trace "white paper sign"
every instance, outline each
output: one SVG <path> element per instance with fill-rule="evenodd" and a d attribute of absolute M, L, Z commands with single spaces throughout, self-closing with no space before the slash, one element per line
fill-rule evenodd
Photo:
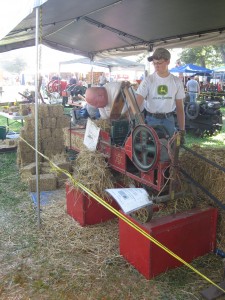
<path fill-rule="evenodd" d="M 91 151 L 95 151 L 97 146 L 99 136 L 100 128 L 96 126 L 97 125 L 88 118 L 85 133 L 84 138 L 84 142 L 83 142 L 86 147 Z"/>
<path fill-rule="evenodd" d="M 152 202 L 149 198 L 149 196 L 146 190 L 142 188 L 119 188 L 117 189 L 106 189 L 107 192 L 115 199 L 122 209 L 125 214 L 130 213 L 134 211 L 144 207 L 152 204 Z"/>

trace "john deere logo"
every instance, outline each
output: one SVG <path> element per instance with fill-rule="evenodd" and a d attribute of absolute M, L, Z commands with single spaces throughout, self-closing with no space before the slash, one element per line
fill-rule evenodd
<path fill-rule="evenodd" d="M 166 95 L 168 92 L 168 87 L 165 85 L 162 85 L 158 86 L 158 94 L 161 95 Z"/>

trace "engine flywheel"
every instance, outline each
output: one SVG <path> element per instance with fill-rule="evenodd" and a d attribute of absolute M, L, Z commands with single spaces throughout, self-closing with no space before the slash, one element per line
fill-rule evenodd
<path fill-rule="evenodd" d="M 132 135 L 132 158 L 133 162 L 136 166 L 136 167 L 142 171 L 146 172 L 153 168 L 155 168 L 154 167 L 158 161 L 160 153 L 160 147 L 158 135 L 154 129 L 146 125 L 139 125 L 133 130 Z"/>

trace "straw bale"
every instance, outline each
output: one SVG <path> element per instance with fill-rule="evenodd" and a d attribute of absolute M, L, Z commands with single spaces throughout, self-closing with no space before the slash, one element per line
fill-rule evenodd
<path fill-rule="evenodd" d="M 218 225 L 217 232 L 217 248 L 218 248 L 222 250 L 225 252 L 225 211 L 220 210 L 219 215 Z"/>
<path fill-rule="evenodd" d="M 30 141 L 34 141 L 35 139 L 35 135 L 33 130 L 27 130 L 26 132 L 24 128 L 22 128 L 20 134 L 21 138 L 22 138 L 28 141 L 28 140 Z"/>
<path fill-rule="evenodd" d="M 68 127 L 64 127 L 66 128 L 63 128 L 63 130 L 64 144 L 65 146 L 70 147 L 70 131 Z"/>
<path fill-rule="evenodd" d="M 30 177 L 31 179 L 31 176 L 36 174 L 36 163 L 34 162 L 32 163 L 31 163 L 21 168 L 20 171 L 21 180 L 27 182 Z"/>
<path fill-rule="evenodd" d="M 57 187 L 57 183 L 56 176 L 53 174 L 40 174 L 39 183 L 40 192 L 41 191 L 46 191 L 55 190 Z M 28 184 L 29 186 L 29 190 L 32 192 L 36 192 L 36 175 L 32 175 L 30 179 L 29 180 Z"/>
<path fill-rule="evenodd" d="M 186 154 L 181 156 L 181 167 L 193 178 L 207 189 L 211 193 L 219 199 L 225 204 L 225 200 L 224 196 L 225 192 L 225 173 L 213 166 L 195 156 L 190 153 L 184 153 Z M 195 151 L 199 154 L 225 168 L 225 159 L 224 161 L 225 153 L 225 149 L 211 148 L 202 148 L 198 146 L 194 146 L 193 149 Z"/>
<path fill-rule="evenodd" d="M 63 105 L 50 105 L 49 108 L 49 115 L 53 117 L 58 117 L 63 115 L 64 114 L 64 110 Z"/>
<path fill-rule="evenodd" d="M 83 137 L 80 137 L 82 136 L 72 134 L 72 131 L 70 136 L 70 131 L 67 127 L 63 132 L 64 140 L 64 144 L 65 146 L 70 148 L 70 147 L 81 150 L 84 149 L 86 149 L 86 147 L 83 143 Z"/>
<path fill-rule="evenodd" d="M 21 162 L 21 153 L 20 149 L 17 148 L 17 152 L 16 161 L 17 166 L 20 167 L 22 165 Z"/>
<path fill-rule="evenodd" d="M 48 165 L 45 165 L 41 164 L 41 168 L 40 173 L 43 174 L 47 174 L 53 172 L 51 171 L 51 167 L 48 163 Z"/>
<path fill-rule="evenodd" d="M 51 136 L 50 138 L 42 140 L 41 145 L 42 150 L 49 149 L 49 150 L 53 148 L 54 146 L 54 140 Z"/>
<path fill-rule="evenodd" d="M 225 173 L 220 170 L 188 152 L 181 156 L 180 161 L 181 167 L 195 180 L 199 183 L 214 196 L 219 200 L 225 205 Z M 225 168 L 225 149 L 221 148 L 202 148 L 196 145 L 192 149 L 199 154 Z M 219 211 L 219 217 L 218 222 L 217 237 L 220 249 L 225 250 L 225 212 L 220 210 Z M 198 194 L 199 200 L 197 205 L 201 207 L 213 206 L 218 207 L 213 200 L 209 198 L 206 194 L 198 190 Z"/>
<path fill-rule="evenodd" d="M 52 159 L 52 158 L 54 155 L 51 149 L 49 150 L 45 150 L 47 149 L 43 150 L 42 149 L 42 154 L 46 156 L 47 157 L 49 158 L 47 159 Z"/>
<path fill-rule="evenodd" d="M 69 127 L 71 120 L 70 116 L 64 115 L 60 117 L 57 117 L 56 126 L 58 128 L 62 128 Z"/>
<path fill-rule="evenodd" d="M 51 128 L 55 128 L 56 126 L 56 118 L 48 117 L 46 118 L 42 118 L 41 120 L 42 128 L 46 129 L 46 128 L 50 129 Z"/>
<path fill-rule="evenodd" d="M 31 115 L 33 115 L 34 117 L 35 113 L 35 104 L 30 104 L 30 107 Z"/>
<path fill-rule="evenodd" d="M 41 118 L 41 124 L 43 129 L 51 128 L 51 119 L 48 117 L 44 118 Z"/>
<path fill-rule="evenodd" d="M 41 104 L 39 105 L 38 106 L 38 113 L 40 117 L 41 115 L 41 118 L 45 118 L 44 119 L 49 117 L 50 116 L 49 111 L 49 105 L 45 105 Z"/>
<path fill-rule="evenodd" d="M 65 150 L 63 142 L 61 143 L 59 143 L 55 145 L 56 152 L 54 155 L 58 154 L 57 153 L 61 153 Z"/>
<path fill-rule="evenodd" d="M 52 135 L 51 136 L 51 132 L 50 128 L 45 128 L 47 129 L 41 129 L 39 132 L 39 138 L 43 140 L 43 139 L 47 139 L 51 137 Z"/>
<path fill-rule="evenodd" d="M 61 128 L 51 128 L 51 136 L 56 139 L 58 140 L 60 137 L 63 139 L 64 142 L 64 138 L 63 135 L 64 137 L 63 129 Z"/>
<path fill-rule="evenodd" d="M 22 152 L 26 154 L 26 153 L 33 152 L 35 151 L 28 145 L 24 142 L 25 141 L 20 140 L 18 142 L 18 147 Z M 28 141 L 28 143 L 32 145 L 34 148 L 34 141 Z"/>
<path fill-rule="evenodd" d="M 105 193 L 105 189 L 109 188 L 113 188 L 115 184 L 115 181 L 103 154 L 96 151 L 82 150 L 78 155 L 76 159 L 74 168 L 73 177 L 79 182 L 83 184 L 91 190 L 100 196 L 106 198 L 109 196 Z"/>
<path fill-rule="evenodd" d="M 20 151 L 19 154 L 20 167 L 26 166 L 26 165 L 35 161 L 35 155 L 34 151 L 33 153 L 28 153 L 24 154 L 24 153 Z"/>
<path fill-rule="evenodd" d="M 23 116 L 27 116 L 30 112 L 30 105 L 28 104 L 20 104 L 19 107 L 19 114 Z"/>
<path fill-rule="evenodd" d="M 71 175 L 72 173 L 72 166 L 70 162 L 63 162 L 61 163 L 56 163 L 56 164 L 62 171 L 61 173 L 60 171 L 56 171 L 57 181 L 57 186 L 60 187 L 65 186 L 66 183 L 68 179 L 68 175 L 62 172 L 66 171 L 70 173 Z M 53 161 L 55 158 L 54 156 Z"/>
<path fill-rule="evenodd" d="M 56 126 L 57 121 L 55 117 L 53 119 L 53 116 L 50 120 L 50 128 L 55 128 Z"/>
<path fill-rule="evenodd" d="M 28 116 L 24 117 L 24 124 L 23 128 L 25 131 L 30 130 L 34 130 L 35 126 L 34 120 L 31 116 Z"/>
<path fill-rule="evenodd" d="M 84 137 L 83 139 L 84 130 L 82 129 L 80 129 L 81 135 L 80 137 L 78 134 L 74 135 L 73 132 L 73 130 L 71 130 L 71 137 L 70 134 L 70 130 L 67 128 L 68 129 L 64 130 L 64 145 L 70 148 L 71 147 L 75 149 L 78 149 L 79 151 L 83 149 L 87 149 L 85 145 L 83 143 Z M 78 129 L 77 132 L 79 131 Z"/>

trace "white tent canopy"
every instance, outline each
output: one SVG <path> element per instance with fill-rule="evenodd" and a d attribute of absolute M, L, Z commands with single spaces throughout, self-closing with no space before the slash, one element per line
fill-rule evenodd
<path fill-rule="evenodd" d="M 88 58 L 80 58 L 80 59 L 65 61 L 60 62 L 60 68 L 62 65 L 69 64 L 87 64 L 91 66 L 98 66 L 106 68 L 108 68 L 110 72 L 115 71 L 119 69 L 127 69 L 137 71 L 142 71 L 144 74 L 145 69 L 145 65 L 130 60 L 119 58 L 106 58 L 104 59 L 100 58 L 96 58 L 93 61 Z"/>
<path fill-rule="evenodd" d="M 49 0 L 43 4 L 40 13 L 40 39 L 44 45 L 54 49 L 84 56 L 93 59 L 95 55 L 108 56 L 117 55 L 122 56 L 152 51 L 152 49 L 161 46 L 168 48 L 178 47 L 176 48 L 200 46 L 208 44 L 221 44 L 225 42 L 225 20 L 224 16 L 225 8 L 225 0 L 219 0 L 214 1 L 208 0 L 169 0 L 95 0 L 91 1 L 77 0 Z M 0 53 L 15 49 L 27 47 L 35 45 L 35 11 L 23 19 L 18 25 L 13 28 L 9 27 L 9 33 L 0 42 Z M 24 11 L 24 5 L 19 1 L 13 1 L 20 6 L 18 11 Z M 1 3 L 3 9 L 9 1 L 3 0 Z"/>

